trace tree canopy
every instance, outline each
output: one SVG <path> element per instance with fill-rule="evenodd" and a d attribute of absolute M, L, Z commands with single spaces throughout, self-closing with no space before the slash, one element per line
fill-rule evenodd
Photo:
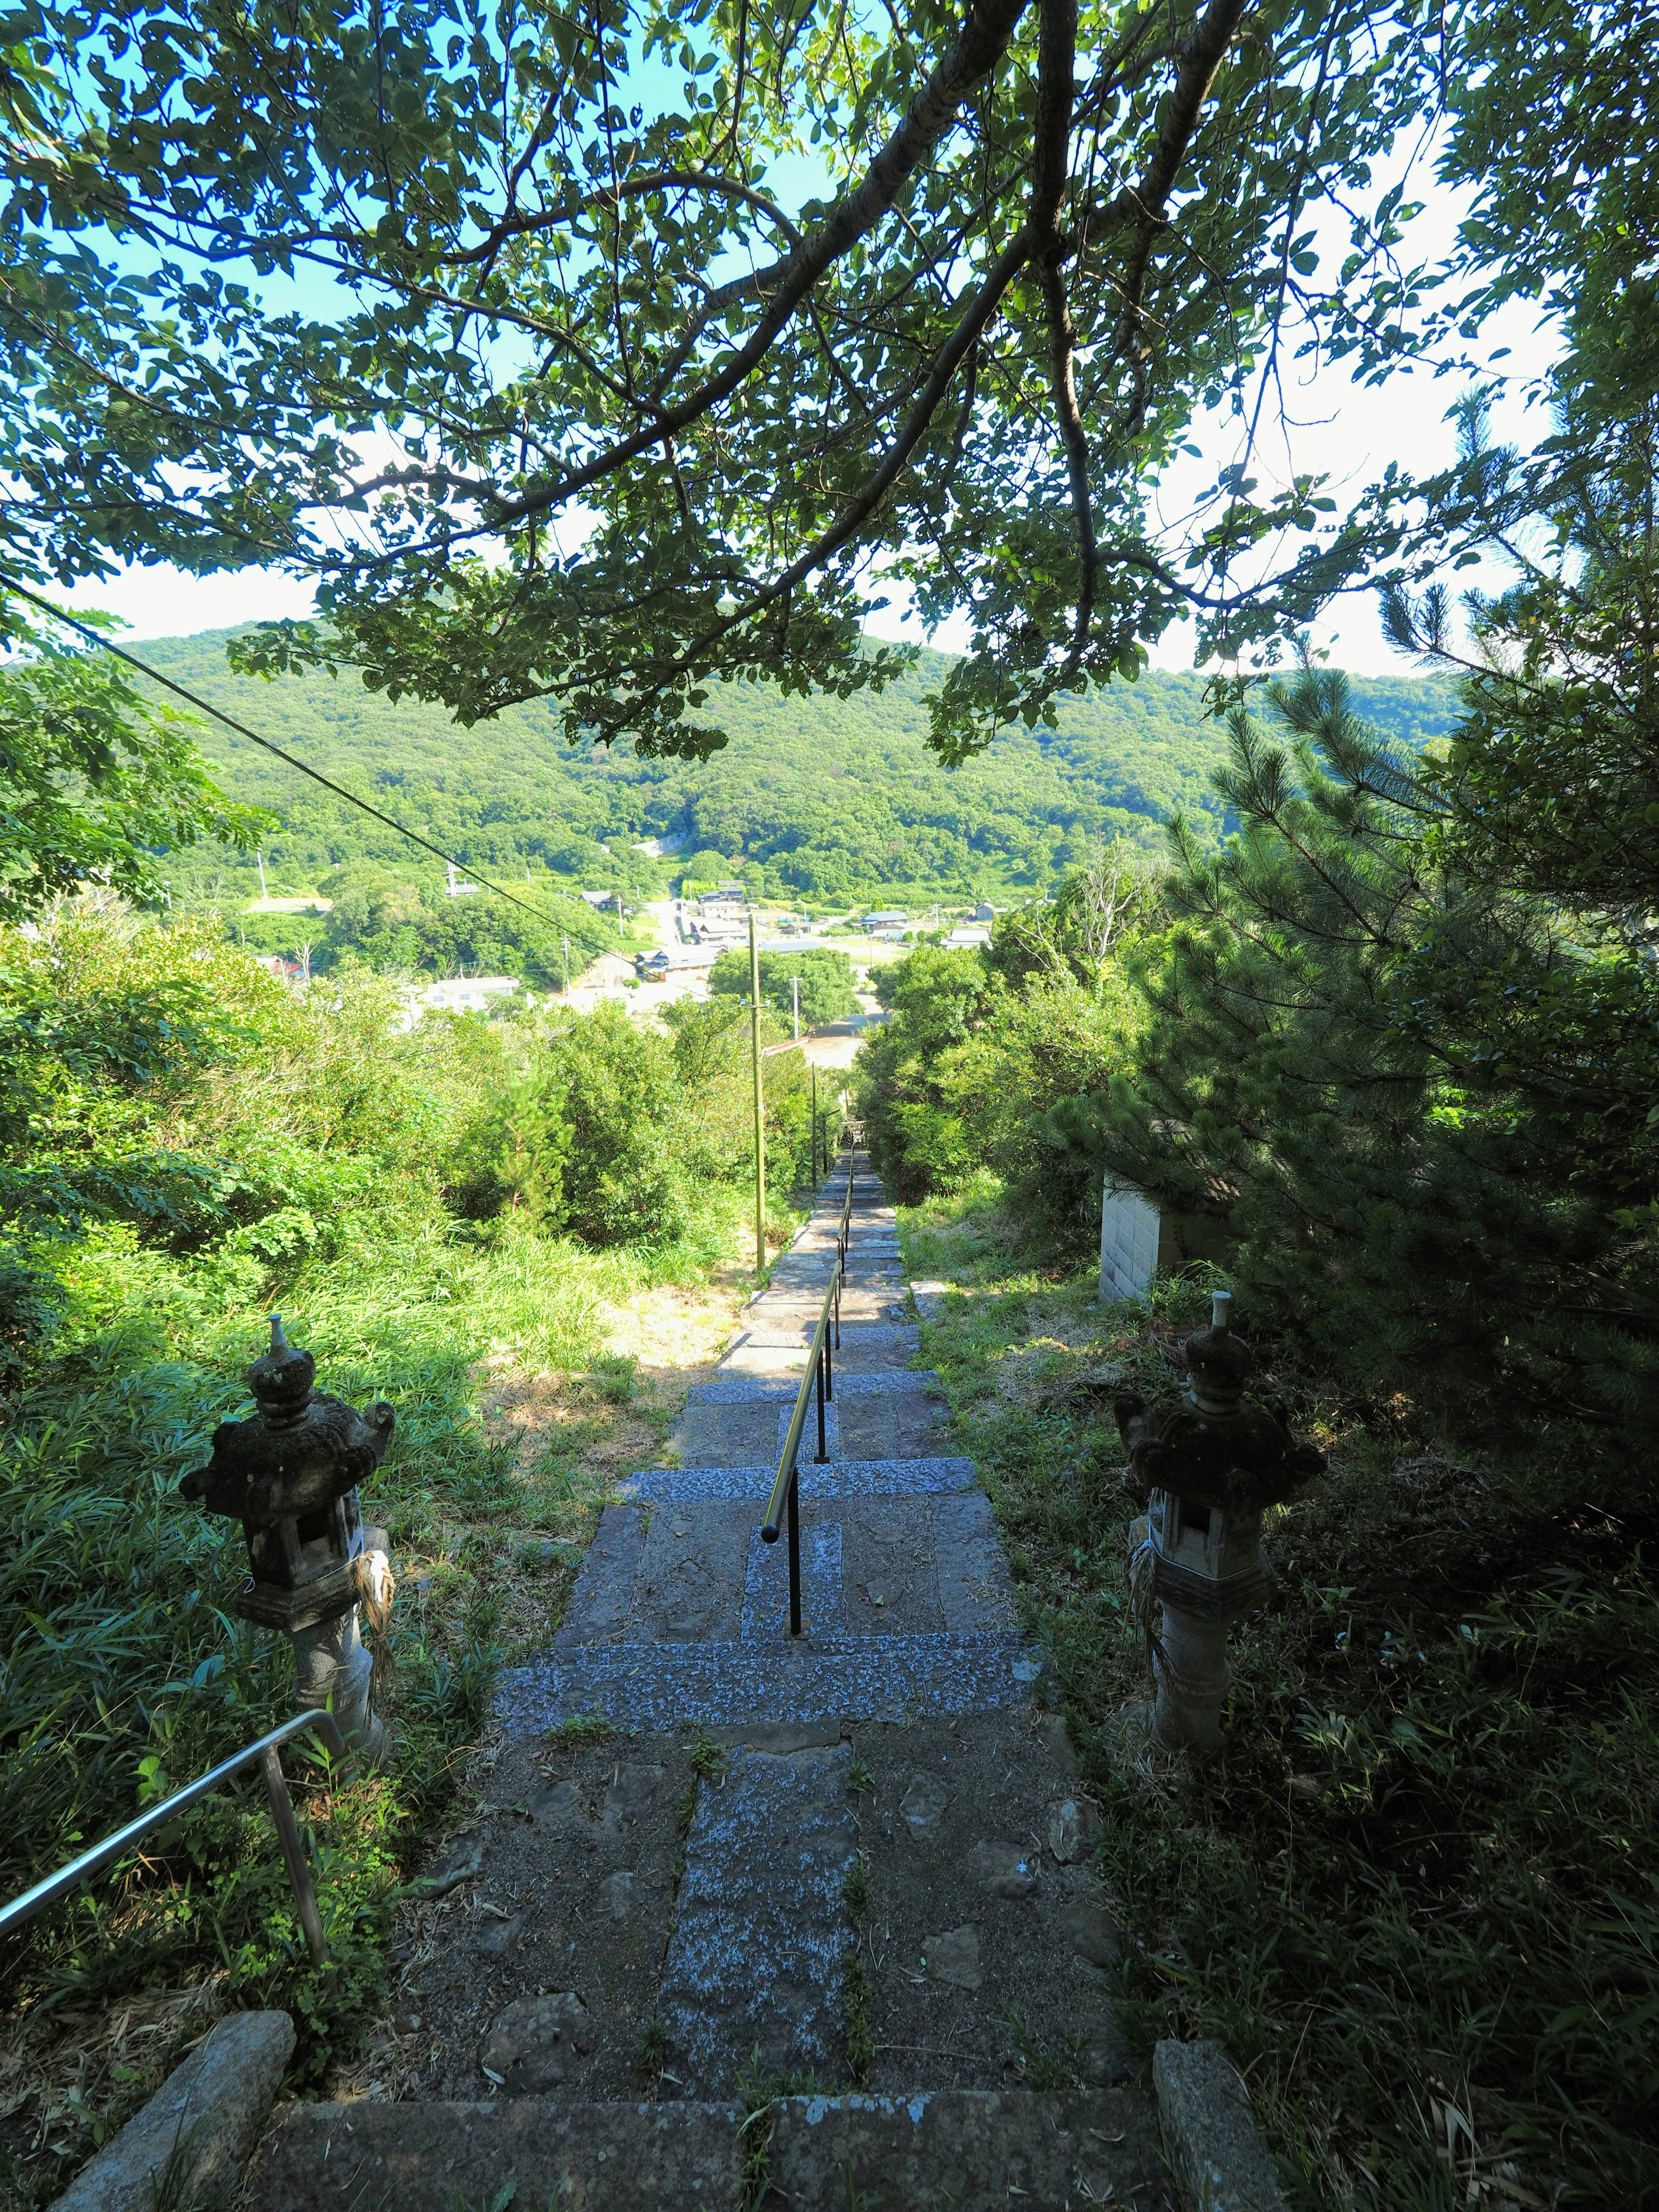
<path fill-rule="evenodd" d="M 764 675 L 788 690 L 881 686 L 903 656 L 860 648 L 871 564 L 913 587 L 925 616 L 968 609 L 975 643 L 933 696 L 933 742 L 954 759 L 1073 685 L 1139 669 L 1146 642 L 1188 615 L 1201 649 L 1242 647 L 1302 622 L 1331 592 L 1411 569 L 1420 544 L 1463 530 L 1480 501 L 1479 472 L 1415 487 L 1395 473 L 1342 514 L 1309 477 L 1273 486 L 1257 446 L 1289 360 L 1318 353 L 1373 378 L 1419 356 L 1454 367 L 1491 308 L 1516 294 L 1556 298 L 1584 369 L 1639 343 L 1650 229 L 1640 86 L 1654 11 L 1484 0 L 1453 15 L 1425 0 L 979 1 L 860 15 L 827 0 L 600 0 L 580 13 L 540 1 L 291 8 L 26 3 L 12 13 L 0 98 L 9 176 L 3 368 L 13 428 L 1 528 L 9 560 L 37 579 L 99 575 L 118 560 L 277 564 L 317 578 L 325 623 L 276 627 L 252 655 L 259 665 L 339 659 L 474 720 L 538 695 L 556 699 L 568 728 L 689 757 L 715 747 L 709 679 Z M 1413 266 L 1403 147 L 1426 118 L 1471 208 L 1444 266 Z M 1212 408 L 1232 410 L 1239 446 L 1182 521 L 1163 517 L 1156 485 Z M 1595 240 L 1595 298 L 1560 278 L 1571 240 Z"/>

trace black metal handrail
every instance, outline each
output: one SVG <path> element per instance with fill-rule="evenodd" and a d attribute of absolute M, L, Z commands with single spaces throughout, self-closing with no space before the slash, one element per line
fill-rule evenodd
<path fill-rule="evenodd" d="M 840 1348 L 840 1303 L 849 1239 L 854 1169 L 849 1154 L 847 1186 L 836 1231 L 836 1256 L 811 1346 L 762 1529 L 763 1541 L 775 1544 L 784 1526 L 787 1528 L 790 1597 L 790 1635 L 802 1633 L 798 1456 L 810 1395 L 816 1387 L 817 1427 L 817 1464 L 827 1464 L 826 1405 L 833 1400 L 833 1349 Z"/>
<path fill-rule="evenodd" d="M 278 1755 L 281 1745 L 307 1729 L 319 1730 L 336 1759 L 346 1758 L 348 1749 L 334 1717 L 324 1710 L 306 1710 L 295 1714 L 251 1745 L 151 1807 L 142 1814 L 0 1908 L 0 1938 L 33 1917 L 249 1765 L 258 1762 L 262 1768 L 307 1949 L 314 1965 L 325 1963 L 326 1949 L 313 1882 Z"/>

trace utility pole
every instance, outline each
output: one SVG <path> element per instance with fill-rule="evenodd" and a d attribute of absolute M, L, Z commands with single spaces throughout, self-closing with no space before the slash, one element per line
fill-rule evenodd
<path fill-rule="evenodd" d="M 798 1041 L 799 1036 L 799 977 L 798 974 L 791 977 L 792 991 L 793 1038 Z"/>
<path fill-rule="evenodd" d="M 562 935 L 564 986 L 564 994 L 568 998 L 570 988 L 569 954 L 569 945 L 568 933 Z"/>
<path fill-rule="evenodd" d="M 755 1164 L 757 1274 L 763 1273 L 766 1260 L 764 1230 L 765 1216 L 765 1168 L 763 1142 L 763 1103 L 760 1042 L 760 992 L 758 959 L 754 915 L 749 916 L 752 1074 L 756 1160 Z"/>
<path fill-rule="evenodd" d="M 256 853 L 256 864 L 258 867 L 261 887 L 261 902 L 267 900 L 268 893 L 263 860 L 263 852 Z"/>

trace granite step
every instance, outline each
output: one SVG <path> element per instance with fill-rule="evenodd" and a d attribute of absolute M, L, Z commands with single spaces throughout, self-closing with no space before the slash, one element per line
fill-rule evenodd
<path fill-rule="evenodd" d="M 895 1386 L 871 1389 L 856 1386 L 886 1382 L 882 1376 L 843 1377 L 826 1407 L 826 1443 L 830 1459 L 874 1462 L 884 1459 L 937 1456 L 949 1415 L 943 1400 L 901 1370 Z M 672 1449 L 684 1466 L 745 1464 L 775 1470 L 785 1443 L 799 1388 L 784 1380 L 769 1389 L 755 1389 L 753 1378 L 736 1377 L 708 1387 L 712 1395 L 689 1402 L 671 1437 Z M 816 1453 L 816 1403 L 809 1412 L 804 1458 Z M 760 1485 L 761 1495 L 769 1487 L 769 1478 Z"/>
<path fill-rule="evenodd" d="M 841 1741 L 830 1747 L 779 1754 L 743 1747 L 732 1752 L 719 1787 L 702 1791 L 685 1844 L 684 1866 L 663 1972 L 659 2011 L 665 2034 L 666 2065 L 684 2094 L 701 2097 L 731 2096 L 746 2072 L 778 2081 L 789 2075 L 846 2079 L 844 1962 L 855 1941 L 845 1881 L 857 1856 L 857 1832 L 848 1790 L 851 1748 Z"/>
<path fill-rule="evenodd" d="M 1104 2203 L 1161 2212 L 1167 2204 L 1151 2100 L 1132 2090 L 1052 2092 L 1005 2090 L 779 2098 L 753 2123 L 737 2103 L 685 2100 L 659 2103 L 586 2104 L 508 2099 L 490 2103 L 303 2104 L 290 2107 L 265 2147 L 256 2186 L 261 2212 L 478 2212 L 505 2201 L 521 2212 L 568 2205 L 592 2212 L 817 2212 L 859 2203 L 872 2212 L 918 2212 L 948 2204 L 956 2212 L 1057 2212 Z"/>
<path fill-rule="evenodd" d="M 840 1353 L 831 1351 L 832 1387 L 835 1397 L 893 1396 L 912 1392 L 936 1392 L 942 1387 L 937 1371 L 907 1367 L 878 1371 L 846 1371 Z M 768 1401 L 786 1402 L 793 1407 L 799 1394 L 799 1381 L 727 1373 L 723 1360 L 720 1377 L 715 1382 L 693 1387 L 688 1394 L 689 1405 L 707 1406 Z"/>

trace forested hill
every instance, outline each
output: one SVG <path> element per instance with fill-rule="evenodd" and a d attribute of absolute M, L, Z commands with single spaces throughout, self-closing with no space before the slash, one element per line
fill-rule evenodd
<path fill-rule="evenodd" d="M 526 706 L 467 732 L 435 708 L 390 701 L 349 680 L 315 677 L 267 684 L 234 677 L 225 661 L 226 632 L 144 642 L 140 655 L 478 868 L 514 874 L 550 867 L 576 883 L 659 888 L 672 871 L 626 854 L 630 841 L 663 836 L 722 856 L 769 896 L 818 902 L 886 895 L 1012 895 L 1049 881 L 1102 833 L 1155 839 L 1158 822 L 1177 807 L 1218 829 L 1206 782 L 1224 733 L 1205 714 L 1200 676 L 1158 672 L 1062 708 L 1058 731 L 1003 735 L 988 755 L 957 771 L 944 770 L 927 748 L 925 696 L 947 664 L 937 654 L 880 696 L 787 699 L 763 688 L 732 688 L 709 710 L 731 733 L 728 748 L 706 764 L 639 760 L 630 750 L 573 751 L 546 707 Z M 343 862 L 412 863 L 399 839 L 216 724 L 202 740 L 233 795 L 264 804 L 282 817 L 286 834 L 267 849 L 272 886 L 309 888 Z M 1357 681 L 1359 708 L 1398 738 L 1418 744 L 1449 727 L 1455 708 L 1450 687 L 1433 678 Z M 222 854 L 178 856 L 185 878 L 227 869 Z"/>

